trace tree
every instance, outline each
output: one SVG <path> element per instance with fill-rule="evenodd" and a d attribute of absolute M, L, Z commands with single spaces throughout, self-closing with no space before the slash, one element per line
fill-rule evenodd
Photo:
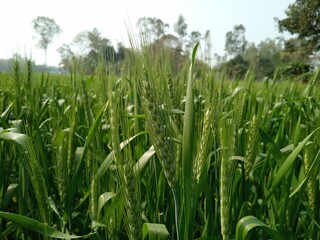
<path fill-rule="evenodd" d="M 75 55 L 71 49 L 69 45 L 65 44 L 62 45 L 64 46 L 62 46 L 57 50 L 60 55 L 60 58 L 61 60 L 59 64 L 64 70 L 71 72 L 72 70 L 73 64 L 73 60 L 75 57 Z"/>
<path fill-rule="evenodd" d="M 230 77 L 241 76 L 247 71 L 249 66 L 251 70 L 254 74 L 257 79 L 262 79 L 265 77 L 272 77 L 275 71 L 278 67 L 283 65 L 287 61 L 291 61 L 291 58 L 284 58 L 285 52 L 283 41 L 284 40 L 280 38 L 276 39 L 270 39 L 268 38 L 256 45 L 247 41 L 245 49 L 242 53 L 237 55 L 229 60 L 224 59 L 224 61 L 218 61 L 219 68 L 226 69 Z"/>
<path fill-rule="evenodd" d="M 241 55 L 237 55 L 237 56 L 230 60 L 226 63 L 221 66 L 226 70 L 227 75 L 232 78 L 243 78 L 248 70 L 250 64 L 248 61 L 244 60 L 242 56 Z"/>
<path fill-rule="evenodd" d="M 118 42 L 117 45 L 117 52 L 115 60 L 118 62 L 124 60 L 125 58 L 126 53 L 126 49 L 124 45 L 122 43 Z"/>
<path fill-rule="evenodd" d="M 95 28 L 91 31 L 86 30 L 79 33 L 76 36 L 73 40 L 73 44 L 77 49 L 81 55 L 85 55 L 89 54 L 89 52 L 93 50 L 96 52 L 102 52 L 106 47 L 107 46 L 111 46 L 111 44 L 110 40 L 102 37 L 101 34 L 97 28 Z"/>
<path fill-rule="evenodd" d="M 39 36 L 37 47 L 44 50 L 45 54 L 45 63 L 47 66 L 47 53 L 48 45 L 52 42 L 53 38 L 61 33 L 61 29 L 60 28 L 54 20 L 50 18 L 42 16 L 39 16 L 31 22 L 34 30 Z"/>
<path fill-rule="evenodd" d="M 245 27 L 241 24 L 234 26 L 233 31 L 231 31 L 227 32 L 226 37 L 225 50 L 230 56 L 234 57 L 238 55 L 242 55 L 243 54 L 245 50 L 247 45 L 247 41 L 245 37 Z"/>
<path fill-rule="evenodd" d="M 277 41 L 274 39 L 269 39 L 269 38 L 265 40 L 260 42 L 261 43 L 257 46 L 258 54 L 258 58 L 256 62 L 255 70 L 256 77 L 260 78 L 267 77 L 272 77 L 277 67 L 281 65 L 282 62 L 281 55 L 283 51 L 283 48 L 281 40 Z"/>
<path fill-rule="evenodd" d="M 71 44 L 75 49 L 75 51 L 77 54 L 78 55 L 85 55 L 89 53 L 90 51 L 90 40 L 88 36 L 89 35 L 89 31 L 87 30 L 86 30 L 79 32 L 73 39 L 73 40 Z"/>
<path fill-rule="evenodd" d="M 182 48 L 181 43 L 177 37 L 171 34 L 165 34 L 167 35 L 163 35 L 162 37 L 155 41 L 155 44 L 160 46 L 163 47 L 170 49 L 173 51 L 182 52 Z"/>
<path fill-rule="evenodd" d="M 304 41 L 304 50 L 310 54 L 320 50 L 320 0 L 296 0 L 296 3 L 290 4 L 286 12 L 287 17 L 281 20 L 278 20 L 278 24 L 280 32 L 287 31 L 293 34 L 297 34 L 299 39 Z"/>
<path fill-rule="evenodd" d="M 297 62 L 309 62 L 310 60 L 309 55 L 310 57 L 310 50 L 308 50 L 308 44 L 305 39 L 296 38 L 292 38 L 285 41 L 284 46 L 283 57 L 286 62 L 294 61 Z"/>
<path fill-rule="evenodd" d="M 78 64 L 80 64 L 85 73 L 91 74 L 95 70 L 99 63 L 103 62 L 107 64 L 114 64 L 119 62 L 123 60 L 125 56 L 126 50 L 124 46 L 118 43 L 118 53 L 114 48 L 114 47 L 109 39 L 102 37 L 102 36 L 98 29 L 95 28 L 91 31 L 83 31 L 77 34 L 73 40 L 71 44 L 65 44 L 58 49 L 61 59 L 60 65 L 65 69 L 69 70 L 72 65 L 73 60 L 76 59 Z"/>
<path fill-rule="evenodd" d="M 101 36 L 101 34 L 97 28 L 92 29 L 94 30 L 88 32 L 89 45 L 90 49 L 91 49 L 97 52 L 102 51 L 103 51 L 109 47 L 109 46 L 113 46 L 112 45 L 110 40 L 105 38 Z"/>
<path fill-rule="evenodd" d="M 179 15 L 178 20 L 174 25 L 174 30 L 178 35 L 181 41 L 187 34 L 187 25 L 185 19 L 183 15 Z"/>
<path fill-rule="evenodd" d="M 154 18 L 148 17 L 143 17 L 138 19 L 137 24 L 138 27 L 141 32 L 142 35 L 145 39 L 146 40 L 154 41 L 158 39 L 163 35 L 166 33 L 167 28 L 169 28 L 169 24 L 165 23 L 160 19 L 153 17 Z"/>

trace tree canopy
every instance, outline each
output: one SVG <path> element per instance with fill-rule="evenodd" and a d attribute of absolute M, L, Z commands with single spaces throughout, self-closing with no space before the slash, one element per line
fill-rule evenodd
<path fill-rule="evenodd" d="M 145 40 L 149 40 L 153 41 L 160 38 L 160 37 L 166 33 L 167 28 L 169 28 L 169 24 L 165 23 L 160 19 L 153 17 L 154 18 L 148 17 L 143 17 L 138 19 L 137 26 L 139 29 L 142 35 L 144 36 Z"/>
<path fill-rule="evenodd" d="M 245 27 L 241 24 L 234 26 L 233 31 L 231 31 L 227 32 L 226 37 L 225 49 L 227 53 L 231 56 L 235 56 L 240 55 L 245 51 L 247 43 L 247 41 L 245 37 Z"/>
<path fill-rule="evenodd" d="M 179 35 L 180 39 L 184 38 L 187 34 L 187 24 L 185 19 L 183 15 L 179 15 L 177 22 L 174 25 L 174 31 Z"/>
<path fill-rule="evenodd" d="M 39 16 L 32 21 L 32 25 L 34 30 L 39 36 L 37 47 L 44 50 L 45 52 L 45 60 L 47 63 L 47 53 L 48 45 L 52 42 L 54 37 L 60 34 L 62 30 L 61 30 L 59 26 L 55 21 L 56 20 L 47 17 L 41 16 Z"/>
<path fill-rule="evenodd" d="M 293 34 L 297 34 L 302 43 L 301 47 L 304 47 L 305 51 L 311 53 L 320 50 L 320 0 L 297 0 L 292 4 L 290 4 L 286 12 L 287 17 L 283 19 L 278 21 L 280 31 L 287 31 Z"/>
<path fill-rule="evenodd" d="M 60 66 L 66 70 L 71 71 L 73 62 L 76 58 L 80 64 L 82 64 L 84 72 L 89 74 L 93 72 L 96 68 L 100 60 L 102 59 L 108 64 L 118 62 L 124 59 L 125 52 L 125 48 L 122 44 L 118 44 L 117 52 L 114 48 L 110 40 L 103 37 L 98 29 L 95 28 L 91 31 L 83 31 L 77 34 L 74 38 L 71 44 L 63 44 L 58 50 L 61 59 Z"/>

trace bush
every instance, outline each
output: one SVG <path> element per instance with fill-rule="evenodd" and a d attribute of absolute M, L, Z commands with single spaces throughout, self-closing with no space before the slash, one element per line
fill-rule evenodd
<path fill-rule="evenodd" d="M 301 80 L 301 78 L 303 82 L 308 81 L 310 74 L 313 69 L 313 68 L 309 63 L 299 62 L 294 62 L 290 64 L 283 67 L 281 74 L 283 78 L 288 78 L 292 79 L 292 78 Z"/>

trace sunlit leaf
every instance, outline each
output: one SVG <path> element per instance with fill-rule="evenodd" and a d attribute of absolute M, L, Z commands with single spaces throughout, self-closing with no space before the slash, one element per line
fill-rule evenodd
<path fill-rule="evenodd" d="M 149 223 L 144 223 L 142 231 L 143 231 L 143 238 L 141 239 L 146 239 L 147 235 L 149 240 L 167 240 L 169 237 L 169 233 L 165 225 L 161 224 Z"/>
<path fill-rule="evenodd" d="M 266 231 L 267 234 L 274 240 L 282 240 L 286 239 L 282 237 L 278 232 L 274 230 L 257 218 L 253 216 L 247 216 L 243 218 L 237 223 L 236 230 L 236 234 L 235 239 L 240 240 L 246 240 L 247 238 L 248 233 L 253 229 L 256 228 L 261 228 Z"/>

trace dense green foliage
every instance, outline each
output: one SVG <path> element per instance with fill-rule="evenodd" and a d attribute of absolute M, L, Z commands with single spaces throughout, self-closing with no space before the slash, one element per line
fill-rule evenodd
<path fill-rule="evenodd" d="M 317 0 L 296 0 L 294 3 L 290 4 L 286 12 L 286 18 L 279 20 L 278 24 L 281 31 L 287 31 L 293 34 L 297 34 L 298 38 L 301 42 L 304 49 L 307 53 L 311 54 L 320 50 L 320 2 Z"/>
<path fill-rule="evenodd" d="M 99 64 L 93 75 L 87 77 L 76 65 L 69 76 L 62 76 L 33 73 L 31 61 L 27 61 L 26 72 L 16 61 L 10 74 L 0 74 L 0 239 L 29 239 L 58 238 L 65 239 L 83 237 L 98 239 L 269 239 L 316 239 L 320 238 L 319 223 L 319 154 L 320 100 L 316 90 L 319 73 L 314 75 L 308 84 L 281 82 L 276 74 L 273 80 L 256 83 L 250 70 L 241 81 L 225 81 L 223 74 L 219 74 L 195 61 L 196 48 L 191 59 L 176 72 L 166 51 L 155 55 L 155 48 L 143 48 L 126 57 L 126 65 L 119 74 L 116 66 Z"/>

